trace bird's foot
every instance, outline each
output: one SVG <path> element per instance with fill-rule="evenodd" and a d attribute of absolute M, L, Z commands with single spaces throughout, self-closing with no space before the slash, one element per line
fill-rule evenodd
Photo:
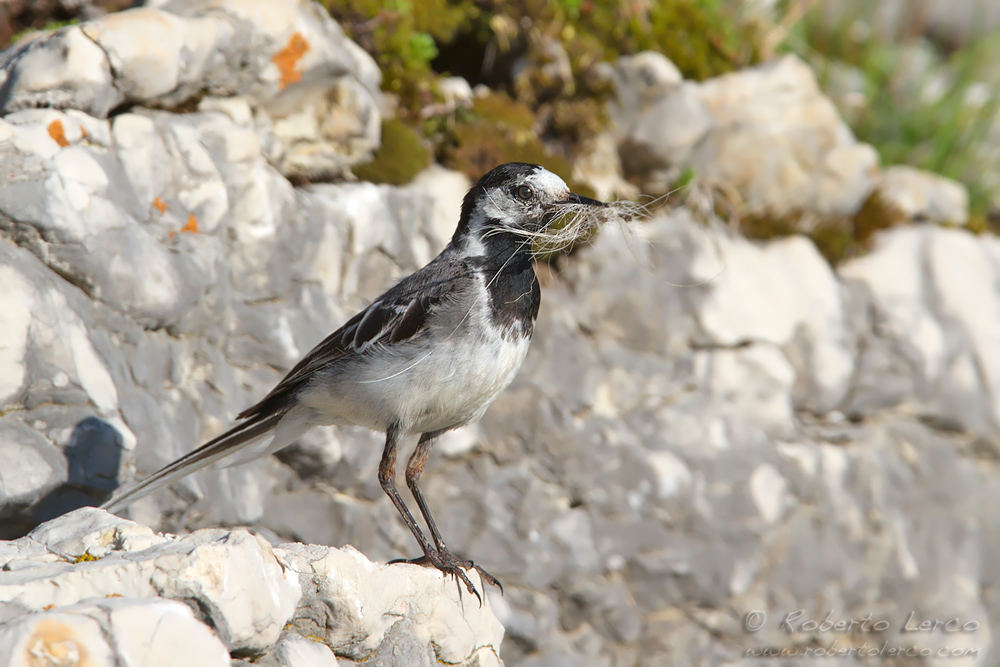
<path fill-rule="evenodd" d="M 480 576 L 481 580 L 490 585 L 498 587 L 503 593 L 503 587 L 497 579 L 472 561 L 460 559 L 446 550 L 441 551 L 431 550 L 422 556 L 412 559 L 396 559 L 388 563 L 407 563 L 419 565 L 426 567 L 433 567 L 445 573 L 453 576 L 464 585 L 471 594 L 475 595 L 482 606 L 482 597 L 466 574 L 465 570 L 474 569 Z"/>

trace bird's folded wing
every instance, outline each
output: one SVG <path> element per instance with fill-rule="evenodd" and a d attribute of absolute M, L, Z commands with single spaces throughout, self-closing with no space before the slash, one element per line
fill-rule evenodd
<path fill-rule="evenodd" d="M 435 280 L 429 280 L 427 275 L 414 274 L 392 288 L 312 349 L 274 388 L 264 399 L 239 414 L 238 419 L 246 419 L 288 409 L 294 401 L 296 394 L 317 372 L 353 355 L 363 355 L 375 348 L 382 350 L 419 336 L 427 327 L 428 319 L 439 304 L 464 292 L 472 277 L 463 265 L 459 270 L 452 270 Z"/>

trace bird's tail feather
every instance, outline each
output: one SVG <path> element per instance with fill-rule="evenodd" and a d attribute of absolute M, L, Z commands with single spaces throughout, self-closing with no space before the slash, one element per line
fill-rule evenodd
<path fill-rule="evenodd" d="M 122 509 L 134 501 L 151 493 L 211 464 L 232 453 L 242 445 L 266 434 L 278 424 L 285 414 L 275 414 L 259 420 L 252 419 L 236 426 L 166 466 L 134 485 L 116 493 L 100 507 L 112 513 Z"/>

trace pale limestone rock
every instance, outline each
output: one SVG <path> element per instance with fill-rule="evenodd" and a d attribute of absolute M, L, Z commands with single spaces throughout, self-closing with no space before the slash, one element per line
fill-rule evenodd
<path fill-rule="evenodd" d="M 229 650 L 262 651 L 274 644 L 295 610 L 302 592 L 297 574 L 286 569 L 267 543 L 244 532 L 205 531 L 177 539 L 156 539 L 133 524 L 129 526 L 100 510 L 85 507 L 39 527 L 26 540 L 44 544 L 50 551 L 68 559 L 62 563 L 52 563 L 43 556 L 39 567 L 24 569 L 0 577 L 0 600 L 38 611 L 48 605 L 66 606 L 89 598 L 114 594 L 129 597 L 158 597 L 197 602 L 199 609 L 206 615 Z M 98 559 L 73 566 L 73 560 L 85 554 Z M 134 552 L 128 550 L 149 545 L 153 547 Z M 127 538 L 138 533 L 138 541 Z"/>
<path fill-rule="evenodd" d="M 692 478 L 690 470 L 680 458 L 668 451 L 657 451 L 649 454 L 648 460 L 656 474 L 658 492 L 661 498 L 668 498 L 688 491 L 692 483 Z"/>
<path fill-rule="evenodd" d="M 348 74 L 359 82 L 374 95 L 378 95 L 379 72 L 372 59 L 346 38 L 340 28 L 321 9 L 304 0 L 269 0 L 251 3 L 221 0 L 213 2 L 169 2 L 158 8 L 143 7 L 108 15 L 57 32 L 6 53 L 4 109 L 9 111 L 32 106 L 73 107 L 101 117 L 122 101 L 176 105 L 199 93 L 246 94 L 264 102 L 300 81 L 335 80 Z M 235 72 L 229 63 L 242 59 L 248 65 Z M 63 59 L 75 68 L 61 67 Z M 144 37 L 155 32 L 157 40 Z M 79 84 L 90 83 L 89 90 Z"/>
<path fill-rule="evenodd" d="M 40 665 L 84 664 L 94 667 L 114 667 L 124 663 L 134 667 L 164 667 L 180 664 L 190 667 L 224 667 L 230 664 L 229 653 L 210 628 L 197 621 L 187 604 L 159 599 L 111 598 L 92 602 L 85 602 L 26 615 L 0 628 L 0 653 L 9 657 L 11 666 L 34 667 Z"/>
<path fill-rule="evenodd" d="M 401 632 L 415 640 L 411 664 L 429 664 L 433 661 L 482 667 L 500 664 L 498 655 L 503 629 L 491 610 L 489 596 L 484 595 L 482 605 L 463 588 L 459 590 L 454 580 L 437 571 L 406 565 L 380 565 L 372 563 L 351 547 L 339 550 L 308 545 L 288 544 L 277 548 L 275 553 L 298 575 L 303 584 L 303 600 L 291 626 L 300 634 L 319 637 L 339 655 L 363 662 L 379 654 L 387 659 L 384 649 L 386 639 Z M 475 572 L 469 572 L 470 579 L 480 592 L 484 585 Z M 358 583 L 377 580 L 380 585 L 361 588 Z"/>
<path fill-rule="evenodd" d="M 25 379 L 24 357 L 27 347 L 34 295 L 27 280 L 13 266 L 0 266 L 0 283 L 6 287 L 0 293 L 0 403 L 7 401 L 19 390 Z"/>
<path fill-rule="evenodd" d="M 67 475 L 66 460 L 56 448 L 38 433 L 22 423 L 12 420 L 0 419 L 0 460 L 4 461 L 0 474 L 0 505 L 9 509 L 34 503 L 44 494 L 56 488 Z"/>
<path fill-rule="evenodd" d="M 461 213 L 462 201 L 472 184 L 468 178 L 460 172 L 434 164 L 425 169 L 417 175 L 410 187 L 413 191 L 425 193 L 432 198 L 433 214 L 429 231 L 432 253 L 438 253 L 450 241 Z"/>
<path fill-rule="evenodd" d="M 293 633 L 289 633 L 282 637 L 276 646 L 270 657 L 281 667 L 337 667 L 338 661 L 332 650 L 326 645 Z"/>
<path fill-rule="evenodd" d="M 116 663 L 116 657 L 103 634 L 99 622 L 90 616 L 59 612 L 22 616 L 17 622 L 0 627 L 0 649 L 7 658 L 11 667 L 34 667 L 39 664 L 46 665 L 80 664 L 82 660 L 87 660 L 86 664 L 98 667 L 113 667 Z"/>
<path fill-rule="evenodd" d="M 772 433 L 789 433 L 793 428 L 793 406 L 791 400 L 791 389 L 795 380 L 795 371 L 784 355 L 774 346 L 755 344 L 744 348 L 695 353 L 694 362 L 695 376 L 706 392 L 745 417 L 752 423 Z"/>
<path fill-rule="evenodd" d="M 919 221 L 962 225 L 967 221 L 969 212 L 969 195 L 965 186 L 951 179 L 903 165 L 894 165 L 883 170 L 878 182 L 878 191 L 886 203 L 896 207 L 909 218 Z"/>
<path fill-rule="evenodd" d="M 401 667 L 442 662 L 470 667 L 501 666 L 498 653 L 504 631 L 491 610 L 488 596 L 481 607 L 472 595 L 436 570 L 410 565 L 377 565 L 356 551 L 289 543 L 273 550 L 266 542 L 243 531 L 202 530 L 183 537 L 154 534 L 149 529 L 90 507 L 41 525 L 27 537 L 13 542 L 0 542 L 0 618 L 18 618 L 18 622 L 0 627 L 0 645 L 15 651 L 38 644 L 41 632 L 56 637 L 63 648 L 86 647 L 99 665 L 114 665 L 114 658 L 136 665 L 159 665 L 189 655 L 196 665 L 216 663 L 230 654 L 262 657 L 261 664 L 288 667 L 336 666 L 338 655 L 347 659 Z M 483 582 L 472 572 L 473 583 L 483 592 Z M 185 645 L 171 648 L 186 633 Z M 211 628 L 196 622 L 192 610 Z"/>
<path fill-rule="evenodd" d="M 113 74 L 106 53 L 86 35 L 80 26 L 69 26 L 21 46 L 15 46 L 0 57 L 3 62 L 3 84 L 0 88 L 0 108 L 4 113 L 32 107 L 56 107 L 80 109 L 98 117 L 104 117 L 123 100 L 122 94 L 114 87 Z"/>
<path fill-rule="evenodd" d="M 842 277 L 862 284 L 871 298 L 880 326 L 870 338 L 871 351 L 862 361 L 856 397 L 880 405 L 900 399 L 890 395 L 897 385 L 888 380 L 895 375 L 931 413 L 949 423 L 981 433 L 996 433 L 1000 428 L 1000 404 L 995 397 L 1000 386 L 1000 356 L 995 352 L 1000 344 L 995 324 L 1000 318 L 996 297 L 1000 265 L 1000 245 L 993 238 L 978 238 L 967 231 L 921 226 L 895 229 L 882 233 L 872 254 L 847 263 L 839 271 Z"/>
<path fill-rule="evenodd" d="M 107 614 L 109 634 L 114 637 L 114 647 L 125 663 L 131 665 L 164 666 L 181 664 L 186 666 L 205 665 L 226 665 L 229 659 L 229 652 L 212 630 L 194 618 L 191 608 L 183 603 L 158 599 L 137 600 L 128 598 L 112 598 L 95 604 L 97 608 Z"/>
<path fill-rule="evenodd" d="M 101 559 L 115 551 L 138 551 L 169 542 L 170 538 L 155 533 L 149 528 L 104 512 L 90 509 L 85 509 L 73 513 L 72 517 L 48 522 L 40 526 L 30 533 L 27 539 L 31 543 L 42 545 L 51 552 L 71 557 L 78 557 L 85 554 Z"/>
<path fill-rule="evenodd" d="M 618 100 L 616 115 L 619 149 L 626 172 L 644 180 L 657 189 L 666 190 L 687 169 L 691 169 L 700 184 L 720 189 L 742 212 L 767 215 L 810 214 L 822 217 L 850 215 L 857 211 L 873 189 L 878 170 L 878 156 L 872 147 L 857 142 L 829 99 L 823 96 L 809 67 L 792 55 L 768 63 L 701 82 L 676 82 L 674 77 L 660 75 L 667 83 L 649 84 L 632 74 L 635 64 L 626 58 L 617 64 Z"/>
<path fill-rule="evenodd" d="M 749 485 L 751 496 L 761 516 L 767 523 L 772 524 L 780 521 L 786 509 L 794 502 L 788 490 L 788 483 L 773 465 L 765 463 L 754 469 L 750 476 Z"/>
<path fill-rule="evenodd" d="M 871 191 L 878 164 L 877 153 L 869 146 L 857 143 L 840 118 L 832 102 L 822 95 L 809 67 L 792 55 L 761 67 L 708 80 L 700 87 L 698 97 L 712 116 L 713 132 L 692 156 L 691 164 L 699 176 L 707 181 L 733 185 L 740 193 L 748 211 L 779 214 L 797 210 L 813 212 L 821 216 L 848 215 L 857 210 Z"/>
<path fill-rule="evenodd" d="M 648 174 L 657 179 L 664 189 L 670 186 L 668 182 L 679 177 L 684 168 L 692 164 L 696 147 L 708 137 L 713 125 L 713 120 L 699 97 L 696 84 L 684 82 L 668 92 L 651 99 L 641 98 L 637 100 L 639 107 L 631 106 L 627 95 L 622 103 L 623 113 L 617 122 L 623 137 L 619 143 L 619 153 L 626 174 L 635 176 Z"/>
<path fill-rule="evenodd" d="M 799 405 L 815 412 L 824 413 L 836 407 L 847 393 L 853 370 L 853 340 L 845 318 L 841 288 L 829 265 L 810 241 L 801 237 L 793 237 L 760 246 L 736 236 L 717 235 L 699 239 L 700 252 L 693 258 L 692 282 L 705 282 L 706 297 L 695 313 L 709 345 L 731 346 L 760 341 L 791 348 L 790 360 L 796 367 L 800 380 L 796 400 Z"/>
<path fill-rule="evenodd" d="M 322 8 L 306 0 L 265 0 L 249 3 L 239 0 L 177 1 L 110 14 L 33 40 L 8 50 L 0 59 L 0 109 L 7 112 L 33 107 L 75 108 L 102 119 L 124 103 L 171 108 L 205 95 L 244 96 L 274 119 L 275 150 L 268 154 L 283 173 L 294 178 L 317 180 L 344 176 L 350 166 L 368 159 L 379 143 L 381 110 L 385 104 L 379 88 L 380 73 L 372 58 L 350 40 Z"/>
<path fill-rule="evenodd" d="M 467 80 L 461 77 L 456 76 L 452 77 L 446 77 L 440 80 L 437 85 L 437 92 L 443 98 L 446 108 L 451 109 L 471 106 L 473 99 L 473 92 L 471 87 Z"/>
<path fill-rule="evenodd" d="M 573 166 L 573 179 L 589 185 L 594 191 L 597 198 L 603 201 L 611 201 L 621 199 L 633 199 L 639 194 L 638 189 L 624 178 L 622 164 L 615 139 L 611 134 L 605 132 L 592 139 L 589 145 L 589 152 L 577 158 Z"/>
<path fill-rule="evenodd" d="M 277 99 L 269 103 L 267 110 L 273 121 L 273 134 L 283 148 L 277 167 L 289 178 L 311 181 L 320 181 L 344 177 L 351 165 L 367 161 L 378 147 L 381 136 L 381 120 L 376 99 L 368 89 L 354 79 L 342 78 L 331 83 L 325 82 L 321 86 L 300 84 L 285 92 Z"/>
<path fill-rule="evenodd" d="M 620 113 L 629 108 L 634 114 L 636 106 L 665 94 L 675 92 L 683 82 L 683 76 L 673 62 L 661 54 L 653 51 L 646 51 L 633 55 L 619 58 L 610 74 L 616 85 L 619 106 L 611 107 Z"/>
<path fill-rule="evenodd" d="M 287 577 L 345 561 L 359 579 L 353 583 L 332 570 L 298 577 L 304 591 L 291 617 L 317 626 L 342 603 L 360 624 L 347 651 L 370 664 L 436 664 L 435 645 L 472 664 L 493 660 L 495 648 L 512 664 L 658 664 L 682 654 L 738 663 L 755 646 L 802 646 L 775 622 L 791 609 L 843 609 L 845 619 L 881 609 L 893 620 L 914 609 L 975 619 L 983 628 L 961 640 L 988 655 L 1000 605 L 989 592 L 1000 586 L 990 555 L 1000 552 L 993 447 L 997 431 L 997 242 L 961 232 L 906 228 L 883 233 L 873 252 L 832 272 L 804 238 L 748 243 L 682 209 L 623 230 L 610 228 L 564 263 L 542 269 L 543 303 L 529 361 L 479 425 L 440 444 L 425 473 L 424 490 L 451 547 L 502 578 L 506 596 L 487 593 L 507 626 L 505 644 L 473 598 L 433 570 L 366 564 L 356 552 L 293 545 L 279 548 L 311 559 L 264 563 L 267 548 L 245 533 L 223 531 L 172 538 L 93 512 L 0 546 L 0 624 L 109 600 L 107 594 L 207 599 L 194 614 L 254 648 L 236 654 L 261 664 L 354 662 L 313 639 L 344 640 L 353 630 L 340 624 L 306 639 L 262 618 L 287 616 L 264 585 L 288 594 Z M 47 516 L 93 501 L 134 474 L 141 477 L 231 425 L 233 414 L 260 398 L 300 356 L 392 282 L 431 257 L 452 234 L 468 181 L 435 168 L 407 189 L 359 185 L 294 187 L 275 169 L 284 155 L 266 106 L 280 96 L 282 71 L 273 60 L 298 31 L 309 45 L 284 73 L 301 75 L 285 99 L 338 80 L 362 87 L 380 107 L 376 74 L 315 73 L 324 44 L 309 32 L 313 4 L 188 1 L 159 4 L 181 20 L 237 26 L 200 75 L 192 64 L 189 79 L 216 82 L 196 110 L 180 115 L 138 105 L 105 121 L 91 104 L 98 89 L 78 89 L 79 109 L 25 109 L 0 119 L 0 234 L 1 300 L 0 371 L 7 396 L 0 405 L 0 531 L 17 538 Z M 416 556 L 411 538 L 377 484 L 381 435 L 329 427 L 275 459 L 196 476 L 135 505 L 132 516 L 156 526 L 250 525 L 270 538 L 354 545 L 372 559 Z M 830 118 L 797 67 L 778 62 L 713 84 L 682 83 L 663 60 L 645 55 L 633 103 L 650 144 L 637 152 L 663 180 L 676 165 L 656 147 L 661 138 L 692 160 L 717 128 L 711 111 L 772 170 L 782 147 L 800 150 L 778 175 L 807 185 L 785 199 L 837 203 L 861 185 L 871 156 L 841 130 L 808 128 Z M 172 79 L 147 63 L 122 60 L 132 94 L 153 94 Z M 671 136 L 657 111 L 668 95 L 693 119 Z M 739 624 L 748 609 L 767 610 L 771 625 L 751 636 Z M 386 619 L 354 614 L 362 606 L 404 614 Z M 183 71 L 157 106 L 188 89 Z M 106 32 L 108 46 L 127 55 L 126 36 Z M 347 115 L 336 128 L 368 127 Z M 232 592 L 237 588 L 260 599 L 259 607 Z M 357 47 L 347 42 L 341 58 L 355 59 Z M 320 585 L 338 593 L 325 603 Z"/>
<path fill-rule="evenodd" d="M 178 88 L 187 88 L 185 92 L 189 95 L 203 85 L 206 64 L 221 42 L 232 36 L 219 34 L 232 29 L 219 21 L 201 19 L 184 19 L 173 14 L 153 8 L 140 7 L 129 11 L 110 14 L 97 20 L 81 24 L 81 31 L 106 53 L 114 76 L 114 86 L 127 101 L 143 102 L 177 96 Z M 155 33 L 156 39 L 148 38 Z"/>

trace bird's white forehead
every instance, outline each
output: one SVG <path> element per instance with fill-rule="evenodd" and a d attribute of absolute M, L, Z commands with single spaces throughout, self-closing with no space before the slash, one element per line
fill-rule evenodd
<path fill-rule="evenodd" d="M 565 194 L 569 192 L 569 186 L 559 176 L 545 169 L 540 169 L 529 176 L 524 180 L 539 190 L 553 197 Z"/>

